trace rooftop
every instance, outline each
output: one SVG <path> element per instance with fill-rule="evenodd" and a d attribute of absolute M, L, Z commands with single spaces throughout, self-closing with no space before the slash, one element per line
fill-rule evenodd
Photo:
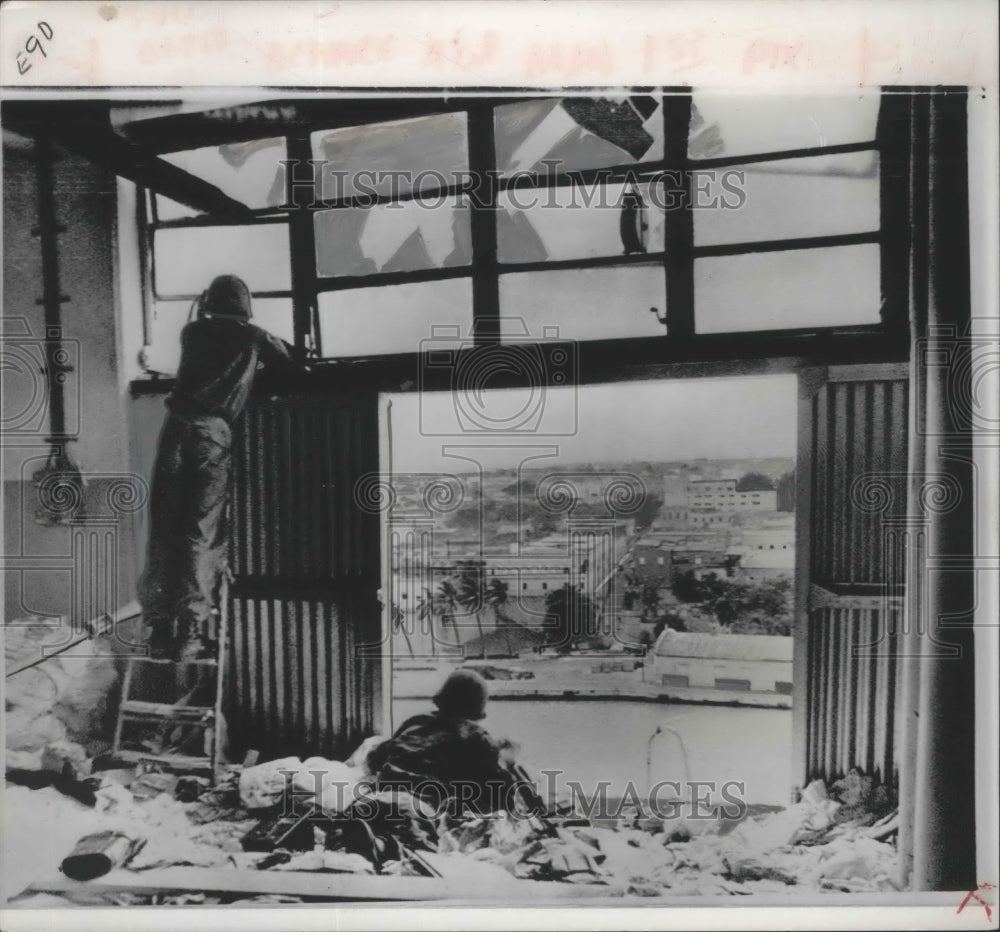
<path fill-rule="evenodd" d="M 654 655 L 661 657 L 685 657 L 705 659 L 764 660 L 792 662 L 793 638 L 786 636 L 760 635 L 716 634 L 681 632 L 666 629 L 655 644 Z"/>

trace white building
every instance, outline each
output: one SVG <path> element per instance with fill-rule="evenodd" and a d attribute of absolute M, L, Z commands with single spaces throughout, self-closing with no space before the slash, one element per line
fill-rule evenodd
<path fill-rule="evenodd" d="M 746 549 L 742 554 L 738 565 L 740 577 L 748 582 L 760 582 L 784 576 L 794 576 L 795 554 L 794 549 L 769 550 Z"/>
<path fill-rule="evenodd" d="M 793 638 L 784 636 L 692 633 L 674 631 L 668 628 L 660 636 L 653 648 L 652 664 L 655 677 L 664 686 L 710 688 L 732 691 L 746 691 L 791 694 Z"/>
<path fill-rule="evenodd" d="M 777 510 L 777 491 L 771 490 L 737 491 L 737 478 L 713 479 L 694 480 L 688 483 L 687 494 L 689 508 L 703 510 L 773 512 Z"/>
<path fill-rule="evenodd" d="M 794 528 L 785 528 L 742 530 L 737 539 L 739 544 L 747 551 L 795 551 L 795 541 Z"/>

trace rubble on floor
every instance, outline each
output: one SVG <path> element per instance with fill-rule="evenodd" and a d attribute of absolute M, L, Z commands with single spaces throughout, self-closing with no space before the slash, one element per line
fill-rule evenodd
<path fill-rule="evenodd" d="M 80 766 L 87 757 L 86 740 L 103 729 L 118 678 L 113 640 L 103 634 L 84 641 L 66 653 L 47 657 L 43 663 L 31 664 L 65 646 L 74 633 L 67 619 L 37 616 L 13 619 L 4 626 L 5 667 L 7 674 L 5 693 L 5 738 L 8 768 L 61 769 L 53 766 L 53 756 L 60 756 Z"/>
<path fill-rule="evenodd" d="M 8 897 L 22 892 L 36 875 L 50 874 L 86 834 L 117 831 L 136 846 L 125 869 L 136 872 L 179 865 L 224 869 L 481 878 L 485 887 L 498 869 L 514 878 L 600 886 L 611 896 L 669 897 L 746 895 L 824 891 L 897 891 L 896 818 L 889 794 L 868 777 L 854 773 L 827 790 L 821 780 L 810 783 L 795 806 L 733 821 L 719 818 L 663 821 L 642 813 L 601 828 L 580 817 L 552 818 L 501 813 L 465 818 L 436 814 L 410 795 L 397 791 L 365 795 L 364 818 L 358 819 L 331 788 L 345 781 L 363 783 L 365 750 L 345 762 L 292 758 L 247 768 L 233 767 L 213 787 L 203 778 L 177 776 L 140 767 L 123 767 L 90 774 L 94 806 L 66 796 L 50 785 L 36 789 L 7 785 L 4 802 L 5 845 L 18 851 L 18 862 L 5 878 Z M 104 902 L 195 904 L 235 901 L 214 896 L 121 893 L 107 896 Z M 288 778 L 282 771 L 291 771 L 297 800 L 310 804 L 291 813 L 275 812 Z M 241 895 L 239 902 L 300 902 L 299 897 Z M 24 905 L 45 905 L 52 898 L 35 894 Z"/>

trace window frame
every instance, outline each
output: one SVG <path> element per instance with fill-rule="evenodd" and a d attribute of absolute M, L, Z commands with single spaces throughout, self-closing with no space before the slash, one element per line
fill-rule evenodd
<path fill-rule="evenodd" d="M 875 138 L 851 143 L 702 159 L 688 158 L 688 141 L 693 92 L 691 88 L 627 88 L 627 93 L 657 96 L 664 126 L 663 158 L 607 168 L 542 175 L 521 173 L 500 177 L 496 167 L 495 108 L 513 102 L 559 98 L 567 93 L 527 93 L 520 96 L 425 99 L 407 113 L 407 100 L 393 113 L 336 121 L 321 108 L 312 120 L 281 130 L 261 125 L 260 134 L 284 137 L 288 162 L 285 203 L 278 208 L 256 208 L 237 218 L 208 214 L 162 221 L 156 215 L 156 194 L 145 188 L 139 202 L 140 245 L 143 259 L 144 332 L 148 341 L 154 300 L 194 300 L 195 295 L 156 295 L 153 238 L 156 230 L 203 226 L 286 223 L 289 233 L 291 289 L 253 293 L 255 297 L 291 298 L 296 353 L 314 357 L 316 370 L 331 375 L 348 363 L 355 378 L 362 368 L 375 385 L 384 384 L 387 371 L 421 366 L 420 351 L 347 357 L 325 356 L 321 342 L 318 303 L 320 293 L 460 278 L 471 278 L 473 340 L 463 353 L 500 343 L 500 275 L 509 273 L 659 265 L 663 268 L 666 305 L 664 335 L 567 342 L 581 358 L 606 359 L 611 370 L 628 363 L 668 365 L 682 361 L 763 360 L 806 355 L 833 363 L 859 357 L 864 361 L 897 361 L 907 358 L 905 223 L 897 207 L 906 196 L 906 94 L 882 89 Z M 485 179 L 470 206 L 471 262 L 465 266 L 363 275 L 319 276 L 316 255 L 314 211 L 351 206 L 357 196 L 330 200 L 317 197 L 311 134 L 325 129 L 456 112 L 465 113 L 470 179 Z M 878 232 L 695 246 L 691 199 L 693 173 L 707 169 L 860 151 L 876 151 L 880 161 L 880 223 Z M 700 257 L 874 243 L 880 247 L 882 299 L 878 323 L 706 333 L 697 333 L 694 288 L 695 261 Z M 592 183 L 612 184 L 630 180 L 658 182 L 681 207 L 665 211 L 663 251 L 563 260 L 501 263 L 497 254 L 497 198 L 504 191 Z M 365 204 L 381 204 L 469 193 L 471 183 L 365 198 Z M 842 340 L 830 359 L 822 342 L 830 338 Z M 650 378 L 667 374 L 658 366 Z M 311 171 L 312 189 L 303 186 Z"/>

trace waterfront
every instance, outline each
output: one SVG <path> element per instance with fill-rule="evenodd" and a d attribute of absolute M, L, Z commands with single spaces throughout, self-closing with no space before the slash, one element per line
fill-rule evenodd
<path fill-rule="evenodd" d="M 602 781 L 610 781 L 609 796 L 620 796 L 629 781 L 642 794 L 657 780 L 739 781 L 745 784 L 745 800 L 749 803 L 788 805 L 791 788 L 791 710 L 671 704 L 630 700 L 499 700 L 492 701 L 483 724 L 494 736 L 510 738 L 521 747 L 520 757 L 534 771 L 561 770 L 569 780 L 578 780 L 589 794 Z M 433 708 L 428 699 L 397 699 L 393 704 L 394 727 L 407 717 Z M 649 768 L 646 762 L 652 736 L 657 727 L 674 729 L 681 740 L 666 729 L 653 740 Z M 689 773 L 685 773 L 681 741 L 686 751 Z"/>

